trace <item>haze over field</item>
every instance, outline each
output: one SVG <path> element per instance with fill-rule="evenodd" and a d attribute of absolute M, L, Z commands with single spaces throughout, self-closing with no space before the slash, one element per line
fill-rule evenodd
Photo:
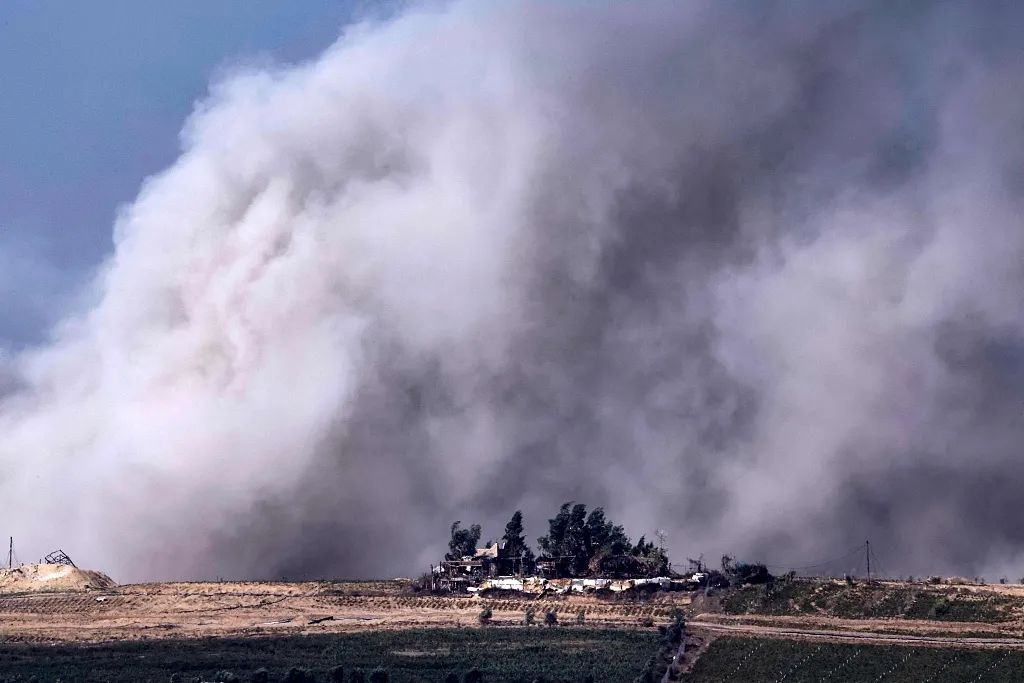
<path fill-rule="evenodd" d="M 413 4 L 387 21 L 350 25 L 335 45 L 305 65 L 238 69 L 219 79 L 183 128 L 181 157 L 145 183 L 114 226 L 114 248 L 79 312 L 59 324 L 48 343 L 0 357 L 0 488 L 6 531 L 41 546 L 62 545 L 79 561 L 124 579 L 227 577 L 417 574 L 442 553 L 451 520 L 479 521 L 497 538 L 509 510 L 523 508 L 532 539 L 565 499 L 602 505 L 636 535 L 664 528 L 674 557 L 721 554 L 793 564 L 838 554 L 870 537 L 886 572 L 1024 575 L 1020 493 L 1024 488 L 1024 225 L 1024 8 L 1015 3 L 783 2 L 552 3 L 463 1 Z"/>

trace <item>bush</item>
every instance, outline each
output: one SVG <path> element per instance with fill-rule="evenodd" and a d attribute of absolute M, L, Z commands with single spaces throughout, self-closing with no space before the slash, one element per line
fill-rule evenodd
<path fill-rule="evenodd" d="M 532 607 L 530 607 L 525 610 L 524 617 L 524 624 L 531 627 L 535 622 L 535 609 Z M 1024 583 L 1024 580 L 1021 581 Z"/>
<path fill-rule="evenodd" d="M 332 668 L 329 673 L 330 681 L 333 683 L 344 683 L 344 666 L 339 665 Z"/>
<path fill-rule="evenodd" d="M 557 613 L 555 610 L 550 610 L 545 613 L 545 624 L 548 626 L 554 626 L 558 624 Z"/>
<path fill-rule="evenodd" d="M 484 607 L 480 612 L 478 617 L 480 624 L 485 625 L 490 623 L 493 615 L 491 607 Z"/>
<path fill-rule="evenodd" d="M 365 677 L 364 673 L 361 668 L 353 668 L 349 678 L 350 683 L 365 683 Z"/>
<path fill-rule="evenodd" d="M 483 683 L 483 676 L 481 671 L 477 668 L 473 668 L 465 674 L 463 679 L 463 683 Z"/>
<path fill-rule="evenodd" d="M 451 671 L 446 677 L 444 683 L 459 683 L 459 678 L 457 674 Z"/>
<path fill-rule="evenodd" d="M 641 619 L 641 626 L 648 628 L 655 626 L 654 621 L 652 617 L 648 616 Z"/>
<path fill-rule="evenodd" d="M 380 667 L 377 667 L 370 675 L 369 679 L 370 683 L 388 683 L 388 678 L 389 678 L 387 670 Z"/>
<path fill-rule="evenodd" d="M 929 610 L 928 616 L 931 618 L 941 618 L 949 612 L 950 608 L 950 603 L 944 596 L 935 602 Z"/>
<path fill-rule="evenodd" d="M 261 668 L 255 671 L 254 671 L 250 678 L 251 683 L 269 683 L 269 674 L 268 670 L 264 668 Z"/>
<path fill-rule="evenodd" d="M 760 563 L 737 563 L 734 568 L 734 572 L 733 576 L 742 584 L 756 584 L 770 582 L 773 578 L 766 566 Z"/>
<path fill-rule="evenodd" d="M 585 612 L 581 609 L 576 616 L 576 624 L 582 626 L 585 622 Z"/>
<path fill-rule="evenodd" d="M 655 683 L 657 677 L 655 672 L 657 668 L 657 663 L 653 657 L 645 665 L 645 666 L 636 680 L 636 683 Z"/>
<path fill-rule="evenodd" d="M 671 646 L 678 646 L 685 634 L 685 616 L 681 614 L 676 614 L 672 623 L 663 633 L 664 642 Z"/>
<path fill-rule="evenodd" d="M 184 677 L 179 673 L 174 673 L 170 676 L 169 683 L 184 683 Z"/>
<path fill-rule="evenodd" d="M 240 677 L 229 671 L 220 671 L 215 674 L 214 679 L 217 683 L 240 683 Z"/>
<path fill-rule="evenodd" d="M 284 679 L 282 679 L 283 683 L 312 683 L 313 677 L 304 669 L 293 667 L 287 673 Z"/>

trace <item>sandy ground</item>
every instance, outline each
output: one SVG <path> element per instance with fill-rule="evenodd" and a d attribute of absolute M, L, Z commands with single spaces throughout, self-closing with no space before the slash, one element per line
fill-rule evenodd
<path fill-rule="evenodd" d="M 105 574 L 62 564 L 40 564 L 26 564 L 18 567 L 0 569 L 0 593 L 13 593 L 31 591 L 77 590 L 100 590 L 112 588 L 117 584 Z"/>
<path fill-rule="evenodd" d="M 296 634 L 427 627 L 479 626 L 478 616 L 485 604 L 493 609 L 492 623 L 498 626 L 523 623 L 525 608 L 533 606 L 539 624 L 547 610 L 557 610 L 560 621 L 575 623 L 581 610 L 587 625 L 615 627 L 643 627 L 646 622 L 665 623 L 673 610 L 687 607 L 689 594 L 669 593 L 638 601 L 608 601 L 589 596 L 558 597 L 532 600 L 421 596 L 382 582 L 377 588 L 370 584 L 306 583 L 178 583 L 131 585 L 100 591 L 30 592 L 0 596 L 0 636 L 9 641 L 32 642 L 95 642 L 142 639 Z"/>
<path fill-rule="evenodd" d="M 675 610 L 688 610 L 691 632 L 714 636 L 747 635 L 856 642 L 971 647 L 1024 648 L 1024 625 L 1016 622 L 999 624 L 898 619 L 842 619 L 817 616 L 740 616 L 709 612 L 701 599 L 692 604 L 692 593 L 672 593 L 613 600 L 591 596 L 519 597 L 497 598 L 434 596 L 413 593 L 406 582 L 390 581 L 368 582 L 251 583 L 233 582 L 137 584 L 99 590 L 33 591 L 0 594 L 0 639 L 22 642 L 88 642 L 221 636 L 286 635 L 374 630 L 464 626 L 478 628 L 481 609 L 491 607 L 495 626 L 522 624 L 526 608 L 533 607 L 539 624 L 547 610 L 556 610 L 561 623 L 575 623 L 581 611 L 586 625 L 616 628 L 651 628 L 650 624 L 666 624 Z M 1016 594 L 1020 587 L 985 586 Z"/>

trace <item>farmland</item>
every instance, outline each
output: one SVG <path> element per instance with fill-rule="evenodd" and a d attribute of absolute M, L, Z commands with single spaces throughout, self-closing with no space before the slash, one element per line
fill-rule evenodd
<path fill-rule="evenodd" d="M 154 583 L 89 590 L 38 591 L 0 594 L 0 681 L 110 681 L 167 681 L 173 672 L 184 682 L 213 679 L 218 671 L 230 671 L 247 679 L 256 669 L 267 668 L 271 681 L 280 681 L 291 667 L 307 668 L 323 683 L 333 667 L 388 668 L 391 681 L 440 681 L 477 667 L 488 681 L 586 681 L 633 681 L 654 656 L 666 666 L 678 649 L 664 645 L 658 630 L 680 612 L 687 614 L 690 650 L 678 665 L 687 672 L 680 680 L 704 681 L 823 680 L 913 680 L 908 672 L 948 671 L 952 681 L 964 671 L 996 681 L 1024 662 L 1024 589 L 1018 586 L 949 585 L 903 582 L 850 583 L 832 580 L 777 581 L 772 585 L 739 586 L 719 591 L 544 595 L 491 592 L 484 595 L 433 594 L 406 581 L 374 581 Z M 544 625 L 550 611 L 556 623 Z"/>
<path fill-rule="evenodd" d="M 807 682 L 827 680 L 839 683 L 883 680 L 887 683 L 921 683 L 927 681 L 984 681 L 988 683 L 1020 681 L 1024 660 L 1024 652 L 1005 650 L 985 650 L 950 648 L 863 645 L 764 638 L 727 637 L 716 640 L 699 660 L 687 680 L 693 683 L 730 683 L 738 681 L 774 681 Z"/>
<path fill-rule="evenodd" d="M 213 680 L 217 671 L 228 670 L 246 680 L 257 669 L 266 667 L 272 680 L 281 680 L 290 667 L 303 667 L 323 682 L 332 668 L 340 665 L 347 671 L 359 666 L 368 673 L 379 665 L 388 668 L 391 682 L 441 681 L 452 671 L 460 676 L 476 666 L 488 681 L 531 681 L 542 676 L 550 680 L 580 680 L 592 674 L 595 681 L 632 681 L 655 648 L 656 632 L 583 628 L 551 628 L 539 627 L 418 629 L 340 634 L 209 639 L 169 639 L 86 645 L 6 645 L 0 648 L 0 681 L 28 681 L 32 675 L 39 681 L 167 682 L 171 673 L 181 674 L 184 680 Z"/>
<path fill-rule="evenodd" d="M 95 642 L 213 637 L 310 635 L 404 629 L 476 627 L 481 610 L 492 609 L 492 628 L 521 625 L 527 608 L 532 608 L 540 620 L 545 612 L 556 611 L 562 622 L 576 623 L 581 612 L 586 626 L 608 628 L 649 628 L 642 625 L 667 621 L 670 614 L 689 605 L 690 594 L 672 593 L 602 599 L 591 596 L 500 597 L 496 599 L 412 592 L 407 582 L 341 582 L 269 583 L 213 582 L 126 585 L 103 591 L 12 594 L 0 597 L 0 637 L 21 642 Z"/>
<path fill-rule="evenodd" d="M 1024 599 L 1013 589 L 1001 586 L 939 585 L 921 582 L 880 582 L 849 584 L 836 580 L 800 581 L 779 581 L 772 585 L 751 585 L 729 591 L 722 601 L 723 611 L 731 614 L 792 615 L 821 615 L 840 618 L 891 618 L 964 622 L 1010 622 L 1024 617 Z"/>
<path fill-rule="evenodd" d="M 324 682 L 331 667 L 389 668 L 391 681 L 441 681 L 452 671 L 460 676 L 476 666 L 489 681 L 580 680 L 591 674 L 596 681 L 632 680 L 657 648 L 658 625 L 690 601 L 686 594 L 618 596 L 601 599 L 593 596 L 499 597 L 489 598 L 415 593 L 406 581 L 370 582 L 248 583 L 224 582 L 127 585 L 106 590 L 21 593 L 0 596 L 0 681 L 27 681 L 32 674 L 39 681 L 167 681 L 171 673 L 183 674 L 183 681 L 212 680 L 216 671 L 230 671 L 246 679 L 255 669 L 266 668 L 275 682 L 291 667 L 306 668 Z M 486 626 L 480 624 L 480 614 L 488 608 L 492 616 Z M 556 626 L 544 626 L 546 613 L 555 613 Z M 535 615 L 535 624 L 525 625 L 527 609 Z"/>

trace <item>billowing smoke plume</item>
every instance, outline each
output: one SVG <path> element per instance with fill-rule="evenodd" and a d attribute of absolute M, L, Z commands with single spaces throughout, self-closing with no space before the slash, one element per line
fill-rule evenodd
<path fill-rule="evenodd" d="M 0 375 L 0 490 L 7 530 L 44 550 L 56 545 L 121 579 L 218 576 L 384 575 L 419 571 L 443 549 L 451 520 L 481 521 L 495 536 L 510 511 L 522 506 L 533 536 L 564 499 L 600 504 L 637 535 L 664 528 L 675 556 L 725 552 L 782 563 L 828 556 L 870 537 L 889 572 L 1023 572 L 1020 491 L 1024 490 L 1024 224 L 1024 12 L 1017 3 L 784 2 L 493 3 L 480 0 L 414 7 L 386 23 L 354 26 L 317 61 L 292 68 L 247 71 L 220 82 L 184 128 L 182 157 L 148 182 L 115 226 L 115 250 L 95 287 L 94 307 L 55 330 L 51 345 L 7 359 Z"/>

